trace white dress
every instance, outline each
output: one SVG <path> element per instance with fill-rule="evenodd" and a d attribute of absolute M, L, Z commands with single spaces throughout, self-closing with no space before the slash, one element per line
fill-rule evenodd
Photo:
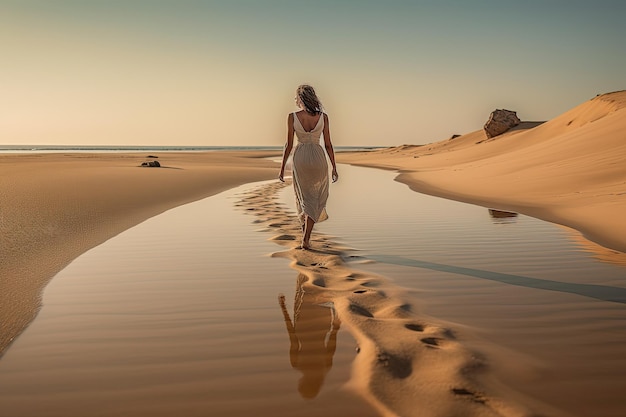
<path fill-rule="evenodd" d="M 297 139 L 297 144 L 294 150 L 292 164 L 294 189 L 296 198 L 296 205 L 298 217 L 302 224 L 307 215 L 317 223 L 327 219 L 326 207 L 329 191 L 329 176 L 325 150 L 320 144 L 320 140 L 324 127 L 324 116 L 322 112 L 316 125 L 311 131 L 306 131 L 302 125 L 296 113 L 294 111 L 294 129 Z"/>

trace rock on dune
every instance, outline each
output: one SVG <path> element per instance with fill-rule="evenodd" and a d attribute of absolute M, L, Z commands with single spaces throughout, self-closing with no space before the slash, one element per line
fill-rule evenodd
<path fill-rule="evenodd" d="M 619 252 L 626 252 L 626 218 L 623 214 L 626 203 L 626 171 L 624 167 L 626 155 L 626 89 L 597 96 L 544 123 L 524 122 L 502 134 L 495 140 L 485 140 L 486 132 L 481 130 L 409 150 L 397 148 L 358 154 L 340 154 L 338 158 L 342 162 L 401 170 L 398 181 L 408 184 L 415 190 L 528 215 L 576 229 L 595 242 Z"/>
<path fill-rule="evenodd" d="M 484 130 L 488 138 L 494 137 L 506 132 L 511 128 L 518 125 L 521 120 L 517 117 L 516 112 L 504 109 L 495 109 L 490 115 L 488 120 L 484 126 Z"/>

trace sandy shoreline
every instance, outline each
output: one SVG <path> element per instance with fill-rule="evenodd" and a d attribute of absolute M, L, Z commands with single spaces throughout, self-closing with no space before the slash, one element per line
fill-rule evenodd
<path fill-rule="evenodd" d="M 79 255 L 142 221 L 174 207 L 207 197 L 241 184 L 274 178 L 276 174 L 276 163 L 261 158 L 271 154 L 266 152 L 213 153 L 164 153 L 159 160 L 163 167 L 159 168 L 138 167 L 148 155 L 135 153 L 65 154 L 14 154 L 0 155 L 0 198 L 2 202 L 0 221 L 0 275 L 3 279 L 0 294 L 0 354 L 34 317 L 39 307 L 41 291 L 53 276 Z"/>
<path fill-rule="evenodd" d="M 0 196 L 2 203 L 0 218 L 0 318 L 0 355 L 34 318 L 41 303 L 41 291 L 53 276 L 79 255 L 142 221 L 177 206 L 207 197 L 241 184 L 276 178 L 278 164 L 263 157 L 277 156 L 277 152 L 158 153 L 161 168 L 140 168 L 146 154 L 0 154 Z M 626 220 L 622 216 L 626 201 L 626 171 L 622 168 L 626 153 L 623 133 L 626 129 L 626 92 L 600 96 L 544 124 L 531 123 L 488 141 L 481 131 L 426 146 L 405 146 L 369 152 L 337 154 L 339 162 L 401 171 L 397 179 L 416 191 L 494 208 L 518 212 L 574 228 L 607 248 L 598 247 L 605 258 L 620 257 L 626 249 Z M 411 410 L 411 404 L 398 391 L 437 405 L 439 411 L 472 415 L 529 415 L 525 406 L 534 401 L 506 394 L 508 389 L 477 381 L 481 362 L 443 326 L 414 315 L 400 290 L 373 276 L 353 272 L 341 261 L 341 249 L 321 235 L 316 242 L 319 252 L 294 251 L 297 229 L 270 199 L 281 185 L 277 183 L 263 192 L 256 191 L 241 202 L 254 214 L 259 214 L 280 233 L 276 241 L 290 248 L 277 256 L 285 256 L 308 281 L 304 284 L 316 298 L 332 297 L 344 323 L 358 340 L 362 351 L 354 367 L 364 371 L 356 380 L 377 382 L 368 386 L 354 386 L 384 415 Z M 382 323 L 391 330 L 380 331 Z"/>
<path fill-rule="evenodd" d="M 578 230 L 587 238 L 616 251 L 626 252 L 626 219 L 623 215 L 626 205 L 626 172 L 623 162 L 626 158 L 626 144 L 623 133 L 626 129 L 626 91 L 601 95 L 580 105 L 558 117 L 542 124 L 527 122 L 500 136 L 488 140 L 483 130 L 424 146 L 403 146 L 375 151 L 338 155 L 338 160 L 344 163 L 397 170 L 401 173 L 396 180 L 406 184 L 415 191 L 493 208 L 518 212 Z"/>

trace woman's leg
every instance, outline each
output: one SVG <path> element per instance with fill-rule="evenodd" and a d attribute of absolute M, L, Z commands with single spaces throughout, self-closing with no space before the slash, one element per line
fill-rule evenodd
<path fill-rule="evenodd" d="M 302 242 L 302 249 L 308 249 L 310 248 L 310 244 L 309 242 L 313 227 L 315 223 L 313 219 L 312 219 L 308 216 L 306 216 L 305 221 L 303 237 Z"/>

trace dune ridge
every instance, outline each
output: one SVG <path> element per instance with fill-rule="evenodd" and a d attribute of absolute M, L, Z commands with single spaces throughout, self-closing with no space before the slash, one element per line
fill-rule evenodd
<path fill-rule="evenodd" d="M 598 96 L 545 123 L 527 122 L 499 136 L 489 139 L 482 130 L 431 144 L 418 146 L 407 145 L 368 152 L 338 154 L 338 162 L 397 170 L 401 172 L 396 179 L 416 191 L 496 209 L 518 212 L 575 229 L 591 240 L 615 251 L 626 252 L 626 218 L 622 215 L 626 204 L 626 172 L 623 162 L 626 158 L 626 91 L 619 91 Z"/>
<path fill-rule="evenodd" d="M 288 259 L 291 267 L 307 279 L 302 285 L 305 292 L 312 294 L 318 304 L 332 303 L 341 322 L 356 339 L 358 346 L 351 379 L 346 388 L 355 391 L 385 416 L 528 416 L 535 415 L 527 406 L 545 409 L 544 405 L 527 398 L 520 402 L 522 396 L 490 379 L 488 361 L 482 355 L 469 349 L 450 327 L 417 312 L 414 302 L 405 291 L 384 277 L 354 269 L 351 264 L 365 260 L 353 254 L 353 250 L 337 243 L 330 237 L 316 232 L 312 237 L 312 250 L 304 251 L 297 248 L 301 230 L 294 212 L 277 201 L 277 193 L 288 184 L 269 183 L 242 194 L 240 199 L 235 205 L 247 213 L 258 217 L 253 222 L 261 227 L 260 231 L 273 233 L 270 240 L 287 248 L 270 256 Z"/>

